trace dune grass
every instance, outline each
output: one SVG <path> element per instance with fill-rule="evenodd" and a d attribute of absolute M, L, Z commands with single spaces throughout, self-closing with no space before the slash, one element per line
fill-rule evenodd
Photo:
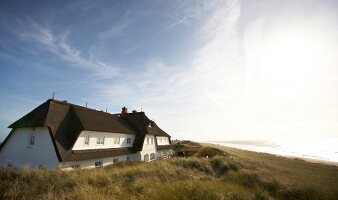
<path fill-rule="evenodd" d="M 287 187 L 292 188 L 312 188 L 315 190 L 325 193 L 338 196 L 338 167 L 333 165 L 329 165 L 320 163 L 315 163 L 309 162 L 296 158 L 290 158 L 273 155 L 265 153 L 260 153 L 236 149 L 217 145 L 205 144 L 207 146 L 213 148 L 217 148 L 227 152 L 248 165 L 256 166 L 256 171 L 262 175 L 262 177 L 267 178 L 272 177 L 277 180 L 281 184 Z"/>
<path fill-rule="evenodd" d="M 102 168 L 92 169 L 81 169 L 68 172 L 59 170 L 44 170 L 24 168 L 14 170 L 5 168 L 0 170 L 0 199 L 169 199 L 277 199 L 335 199 L 338 193 L 333 184 L 337 182 L 337 174 L 326 182 L 329 189 L 325 190 L 310 184 L 298 184 L 298 181 L 281 182 L 279 177 L 303 179 L 304 183 L 309 180 L 302 175 L 298 177 L 292 174 L 282 167 L 273 169 L 273 166 L 253 160 L 248 160 L 233 152 L 226 153 L 213 147 L 207 147 L 196 144 L 181 143 L 175 146 L 177 152 L 190 151 L 189 157 L 174 157 L 164 160 L 159 160 L 148 163 L 138 162 L 120 163 Z M 319 176 L 323 173 L 319 169 L 323 166 L 314 164 L 312 170 L 314 174 L 319 172 Z M 337 168 L 325 168 L 328 174 L 337 172 Z M 264 162 L 270 163 L 270 159 Z M 280 173 L 280 177 L 275 175 Z"/>

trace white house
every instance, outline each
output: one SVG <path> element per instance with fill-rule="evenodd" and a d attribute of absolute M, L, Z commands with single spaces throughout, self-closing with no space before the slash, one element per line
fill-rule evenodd
<path fill-rule="evenodd" d="M 127 108 L 123 108 L 121 113 L 117 114 L 112 114 L 87 108 L 62 101 L 52 100 L 50 99 L 45 102 L 23 117 L 9 126 L 12 130 L 0 147 L 0 166 L 17 167 L 26 165 L 32 167 L 60 168 L 63 169 L 98 167 L 111 164 L 120 161 L 151 161 L 173 153 L 170 136 L 161 129 L 142 112 L 136 112 L 128 113 Z"/>

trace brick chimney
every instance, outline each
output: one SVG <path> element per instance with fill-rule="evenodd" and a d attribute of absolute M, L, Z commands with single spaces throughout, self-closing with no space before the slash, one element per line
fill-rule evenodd
<path fill-rule="evenodd" d="M 122 116 L 125 116 L 127 114 L 127 110 L 129 110 L 125 107 L 123 107 L 121 113 Z"/>

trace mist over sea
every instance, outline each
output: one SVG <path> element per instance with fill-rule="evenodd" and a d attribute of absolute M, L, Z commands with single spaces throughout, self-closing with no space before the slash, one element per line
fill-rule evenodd
<path fill-rule="evenodd" d="M 310 159 L 328 162 L 338 165 L 338 138 L 333 139 L 304 139 L 276 140 L 272 141 L 268 140 L 245 140 L 223 141 L 213 141 L 209 143 L 241 149 L 258 152 L 270 153 L 275 155 L 288 156 L 300 158 Z"/>

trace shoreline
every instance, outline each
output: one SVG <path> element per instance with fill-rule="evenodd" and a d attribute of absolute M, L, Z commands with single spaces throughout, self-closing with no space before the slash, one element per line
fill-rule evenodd
<path fill-rule="evenodd" d="M 218 149 L 224 150 L 231 149 L 238 151 L 243 151 L 260 154 L 267 154 L 273 156 L 286 158 L 293 159 L 297 159 L 305 161 L 310 163 L 321 164 L 338 167 L 338 162 L 320 159 L 306 157 L 289 155 L 275 153 L 267 152 L 256 151 L 252 150 L 244 149 L 237 147 L 228 146 L 220 144 L 207 142 L 202 142 L 201 144 L 216 147 L 214 148 L 220 147 L 222 147 Z"/>

